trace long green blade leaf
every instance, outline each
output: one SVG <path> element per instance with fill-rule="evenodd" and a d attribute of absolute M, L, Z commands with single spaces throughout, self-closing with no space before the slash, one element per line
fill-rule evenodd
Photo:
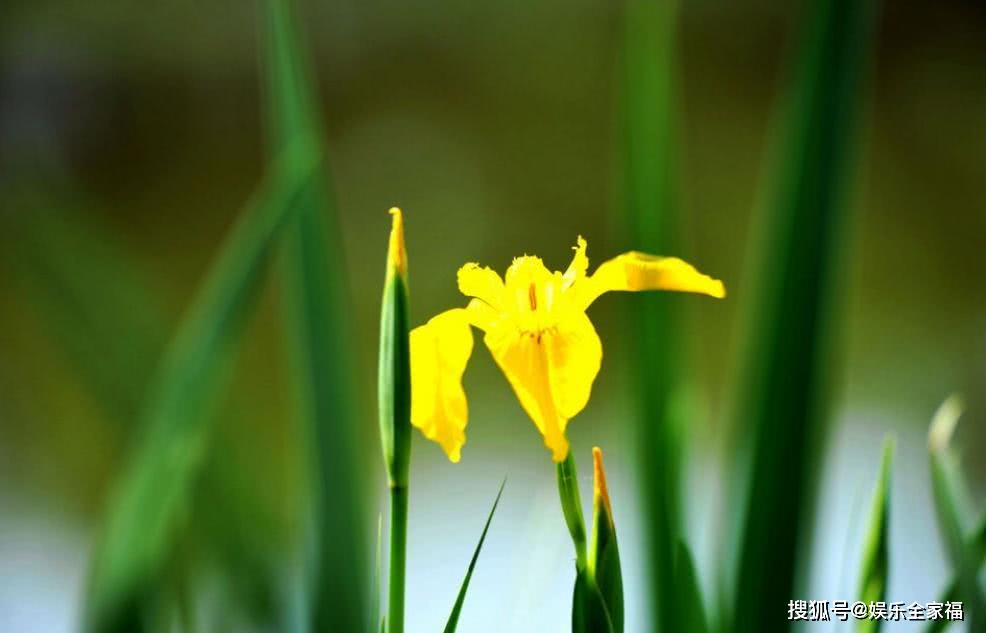
<path fill-rule="evenodd" d="M 212 418 L 210 414 L 217 400 L 239 338 L 260 285 L 277 236 L 296 206 L 298 195 L 311 175 L 314 163 L 311 152 L 294 148 L 275 164 L 270 179 L 230 235 L 164 357 L 154 387 L 143 414 L 142 435 L 115 494 L 101 539 L 94 553 L 85 608 L 84 630 L 92 633 L 141 631 L 148 602 L 158 593 L 165 566 L 189 512 L 190 498 L 206 453 Z"/>
<path fill-rule="evenodd" d="M 692 556 L 686 543 L 680 540 L 676 551 L 675 568 L 675 586 L 677 593 L 677 607 L 688 616 L 682 619 L 680 632 L 685 633 L 708 633 L 709 631 L 702 594 Z"/>
<path fill-rule="evenodd" d="M 39 319 L 59 345 L 83 385 L 95 396 L 107 417 L 115 423 L 131 427 L 140 413 L 140 394 L 144 393 L 150 380 L 166 334 L 151 291 L 137 273 L 133 259 L 109 228 L 96 221 L 91 209 L 77 201 L 79 193 L 52 184 L 45 192 L 33 192 L 7 201 L 11 208 L 22 207 L 26 212 L 2 218 L 0 256 L 22 283 L 25 297 L 34 304 Z"/>
<path fill-rule="evenodd" d="M 953 395 L 941 405 L 932 422 L 929 434 L 929 461 L 933 493 L 937 514 L 939 528 L 958 580 L 958 593 L 965 605 L 965 618 L 970 621 L 970 631 L 980 631 L 984 616 L 983 607 L 986 603 L 978 579 L 978 571 L 982 554 L 974 540 L 970 542 L 966 539 L 963 523 L 969 515 L 968 502 L 956 457 L 949 447 L 950 439 L 962 410 L 961 401 Z"/>
<path fill-rule="evenodd" d="M 368 631 L 366 571 L 364 497 L 363 482 L 368 478 L 357 474 L 355 452 L 355 416 L 351 399 L 354 362 L 347 342 L 352 339 L 341 248 L 335 217 L 335 210 L 327 181 L 311 73 L 289 0 L 266 0 L 266 22 L 267 34 L 266 59 L 270 142 L 273 153 L 301 141 L 315 147 L 319 158 L 319 177 L 310 180 L 300 196 L 299 213 L 286 241 L 286 297 L 288 330 L 293 352 L 297 396 L 311 454 L 313 502 L 313 545 L 311 578 L 312 624 L 315 631 Z"/>
<path fill-rule="evenodd" d="M 454 633 L 457 627 L 460 614 L 468 589 L 472 574 L 476 565 L 480 552 L 482 548 L 490 525 L 503 491 L 506 481 L 504 480 L 500 487 L 488 516 L 479 540 L 477 544 L 472 557 L 468 566 L 466 574 L 444 630 L 445 633 Z"/>
<path fill-rule="evenodd" d="M 831 316 L 836 306 L 836 275 L 845 268 L 844 230 L 848 217 L 845 195 L 851 171 L 859 96 L 873 18 L 873 5 L 868 0 L 821 0 L 808 6 L 809 22 L 775 160 L 776 171 L 765 211 L 756 272 L 759 284 L 748 313 L 743 365 L 738 392 L 735 430 L 753 442 L 749 449 L 750 467 L 734 599 L 734 630 L 759 633 L 787 630 L 790 626 L 783 608 L 794 594 L 801 552 L 810 551 L 804 540 L 811 524 L 817 465 L 825 435 L 826 367 L 834 334 Z"/>
<path fill-rule="evenodd" d="M 858 600 L 868 604 L 872 602 L 885 602 L 888 577 L 889 553 L 889 519 L 894 447 L 894 440 L 889 437 L 885 440 L 878 482 L 874 493 L 867 536 L 865 540 L 862 560 L 860 588 Z M 882 621 L 874 619 L 864 619 L 857 622 L 856 629 L 858 633 L 878 633 Z"/>
<path fill-rule="evenodd" d="M 632 357 L 639 365 L 631 375 L 637 376 L 636 442 L 644 525 L 648 526 L 646 549 L 648 573 L 653 584 L 652 598 L 646 602 L 653 611 L 652 630 L 672 633 L 678 629 L 674 601 L 674 545 L 680 526 L 680 464 L 684 423 L 673 404 L 680 391 L 682 337 L 666 335 L 679 330 L 681 303 L 675 298 L 646 293 L 631 299 L 636 305 L 629 319 L 635 347 Z M 624 153 L 624 205 L 632 242 L 626 247 L 661 254 L 685 256 L 678 250 L 678 215 L 674 191 L 673 95 L 677 1 L 631 0 L 625 4 L 624 29 L 623 145 Z"/>

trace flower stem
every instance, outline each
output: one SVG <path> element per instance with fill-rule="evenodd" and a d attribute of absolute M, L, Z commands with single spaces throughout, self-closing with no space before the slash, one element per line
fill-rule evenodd
<path fill-rule="evenodd" d="M 556 471 L 559 493 L 562 509 L 576 552 L 576 562 L 577 570 L 581 572 L 586 570 L 587 560 L 586 549 L 586 533 L 578 484 L 577 467 L 570 449 L 565 460 L 557 464 Z"/>
<path fill-rule="evenodd" d="M 390 488 L 391 498 L 390 549 L 389 588 L 389 602 L 387 624 L 388 633 L 404 633 L 404 612 L 407 522 L 408 504 L 408 486 L 394 486 Z"/>

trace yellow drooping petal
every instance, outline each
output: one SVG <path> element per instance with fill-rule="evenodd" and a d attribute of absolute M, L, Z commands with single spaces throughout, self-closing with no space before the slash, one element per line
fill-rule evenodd
<path fill-rule="evenodd" d="M 584 408 L 589 398 L 592 384 L 600 368 L 602 350 L 600 341 L 592 325 L 583 312 L 562 321 L 555 327 L 539 332 L 524 332 L 508 321 L 499 322 L 487 332 L 484 340 L 501 369 L 506 376 L 523 407 L 541 433 L 556 462 L 564 460 L 568 453 L 569 445 L 564 433 L 568 421 Z"/>
<path fill-rule="evenodd" d="M 481 300 L 496 310 L 502 310 L 504 302 L 504 283 L 498 273 L 487 267 L 481 267 L 475 263 L 467 263 L 460 268 L 457 274 L 458 288 L 463 295 Z"/>
<path fill-rule="evenodd" d="M 429 439 L 438 442 L 453 463 L 460 460 L 468 417 L 467 401 L 461 380 L 473 348 L 473 339 L 466 309 L 453 309 L 439 314 L 410 333 L 411 397 L 411 423 Z"/>
<path fill-rule="evenodd" d="M 701 273 L 691 265 L 681 259 L 673 257 L 661 257 L 633 251 L 618 256 L 601 264 L 591 277 L 587 278 L 578 290 L 580 299 L 578 303 L 583 310 L 600 295 L 609 291 L 626 291 L 665 290 L 705 294 L 717 298 L 725 298 L 725 288 L 721 281 Z"/>

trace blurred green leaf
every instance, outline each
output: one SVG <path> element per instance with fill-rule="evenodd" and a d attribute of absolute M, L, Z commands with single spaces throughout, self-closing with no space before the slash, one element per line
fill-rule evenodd
<path fill-rule="evenodd" d="M 628 249 L 680 256 L 678 233 L 679 217 L 674 191 L 674 73 L 678 1 L 629 0 L 625 5 L 624 24 L 623 138 L 623 196 L 629 235 L 624 246 Z M 646 551 L 649 576 L 654 586 L 651 601 L 653 630 L 671 633 L 678 630 L 674 605 L 674 544 L 680 528 L 680 475 L 684 422 L 675 401 L 681 394 L 683 338 L 666 334 L 679 331 L 682 305 L 679 298 L 643 293 L 629 299 L 635 306 L 629 316 L 634 350 L 630 356 L 637 365 L 631 374 L 637 378 L 636 442 L 644 523 L 648 528 Z"/>
<path fill-rule="evenodd" d="M 297 395 L 311 453 L 313 499 L 311 573 L 312 622 L 315 631 L 367 631 L 367 605 L 364 499 L 366 476 L 360 476 L 356 467 L 355 413 L 352 401 L 354 361 L 348 344 L 352 336 L 339 231 L 325 170 L 324 155 L 309 64 L 289 0 L 266 0 L 266 59 L 269 135 L 273 155 L 301 141 L 316 147 L 319 176 L 309 180 L 300 195 L 299 212 L 286 240 L 286 296 L 288 332 L 292 344 Z"/>
<path fill-rule="evenodd" d="M 865 0 L 823 0 L 806 6 L 808 16 L 799 64 L 785 110 L 764 217 L 760 220 L 762 235 L 756 253 L 757 292 L 747 292 L 747 326 L 741 339 L 744 348 L 737 395 L 736 430 L 747 446 L 750 461 L 734 599 L 733 625 L 736 632 L 770 633 L 790 628 L 782 606 L 794 596 L 801 553 L 811 551 L 805 539 L 812 523 L 817 467 L 825 437 L 827 367 L 835 336 L 832 315 L 838 305 L 838 287 L 843 285 L 849 252 L 845 230 L 849 214 L 846 195 L 852 169 L 856 122 L 874 15 L 873 3 Z"/>
<path fill-rule="evenodd" d="M 880 472 L 872 503 L 867 536 L 865 540 L 861 568 L 861 578 L 858 600 L 867 604 L 878 601 L 885 602 L 888 578 L 890 505 L 894 449 L 894 438 L 888 437 L 884 443 Z M 877 633 L 880 629 L 882 621 L 874 619 L 857 620 L 856 630 L 860 633 Z"/>
<path fill-rule="evenodd" d="M 969 539 L 968 547 L 976 569 L 981 568 L 986 560 L 986 513 L 984 513 L 979 522 L 978 526 Z M 960 579 L 956 577 L 951 579 L 944 591 L 940 592 L 938 601 L 942 603 L 960 601 Z M 924 633 L 937 633 L 946 629 L 952 621 L 945 619 L 928 620 L 924 629 Z"/>
<path fill-rule="evenodd" d="M 968 541 L 965 536 L 964 523 L 970 515 L 968 498 L 958 465 L 957 458 L 949 448 L 950 440 L 963 409 L 962 401 L 954 394 L 940 406 L 933 419 L 929 433 L 929 460 L 932 488 L 940 531 L 948 554 L 958 579 L 957 589 L 965 608 L 965 617 L 970 623 L 969 631 L 980 631 L 984 617 L 983 608 L 986 603 L 978 579 L 978 571 L 982 557 L 982 550 L 975 541 Z"/>
<path fill-rule="evenodd" d="M 504 488 L 506 481 L 505 479 L 501 484 L 493 505 L 490 511 L 479 540 L 472 556 L 464 579 L 445 628 L 445 633 L 454 633 L 457 627 L 459 618 L 469 585 L 471 577 L 487 534 L 490 524 L 495 512 Z"/>
<path fill-rule="evenodd" d="M 381 512 L 378 516 L 374 569 L 372 593 L 370 597 L 371 608 L 370 611 L 370 622 L 381 621 L 380 631 L 386 632 L 384 618 L 381 612 L 382 595 L 382 582 L 383 574 L 382 570 L 383 560 L 383 516 Z"/>
<path fill-rule="evenodd" d="M 179 534 L 187 523 L 190 500 L 205 456 L 212 426 L 212 413 L 233 359 L 233 353 L 260 285 L 277 236 L 297 205 L 298 196 L 313 173 L 314 156 L 303 147 L 293 147 L 275 162 L 268 180 L 227 239 L 196 298 L 166 352 L 144 412 L 139 441 L 110 506 L 106 524 L 93 557 L 85 608 L 84 631 L 95 633 L 144 630 L 143 612 L 160 592 L 164 572 Z"/>
<path fill-rule="evenodd" d="M 132 427 L 139 414 L 140 400 L 145 392 L 165 339 L 165 327 L 155 306 L 155 298 L 139 273 L 133 257 L 128 253 L 109 227 L 100 222 L 90 208 L 78 201 L 80 193 L 52 184 L 46 191 L 25 193 L 6 202 L 25 211 L 10 217 L 8 239 L 4 239 L 0 254 L 20 279 L 24 296 L 35 305 L 38 316 L 71 362 L 74 373 L 95 397 L 111 421 Z"/>
<path fill-rule="evenodd" d="M 677 592 L 676 607 L 684 614 L 689 616 L 681 619 L 681 633 L 709 633 L 702 594 L 693 560 L 689 548 L 685 542 L 679 540 L 676 551 L 675 566 L 675 587 Z"/>

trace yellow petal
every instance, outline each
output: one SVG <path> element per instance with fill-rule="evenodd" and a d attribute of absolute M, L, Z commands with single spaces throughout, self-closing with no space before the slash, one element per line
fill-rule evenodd
<path fill-rule="evenodd" d="M 564 434 L 568 421 L 584 408 L 589 398 L 592 384 L 600 368 L 602 351 L 599 339 L 592 325 L 583 312 L 561 322 L 557 327 L 538 333 L 523 332 L 510 321 L 499 321 L 487 333 L 484 339 L 492 354 L 509 381 L 523 407 L 544 437 L 545 444 L 551 451 L 555 462 L 563 461 L 568 454 L 569 446 Z"/>
<path fill-rule="evenodd" d="M 554 275 L 544 265 L 542 260 L 535 256 L 522 256 L 514 259 L 505 276 L 506 310 L 511 310 L 520 314 L 542 312 L 549 310 L 555 294 L 556 286 Z"/>
<path fill-rule="evenodd" d="M 501 315 L 487 303 L 479 299 L 474 299 L 471 300 L 466 309 L 467 316 L 470 324 L 485 332 L 495 325 Z"/>
<path fill-rule="evenodd" d="M 467 263 L 458 270 L 457 277 L 458 288 L 463 295 L 480 299 L 496 310 L 502 310 L 504 299 L 504 283 L 499 274 L 487 267 L 481 267 L 475 263 Z"/>
<path fill-rule="evenodd" d="M 580 235 L 577 240 L 577 244 L 573 249 L 575 252 L 572 262 L 564 274 L 563 290 L 571 287 L 575 282 L 579 281 L 585 277 L 589 262 L 586 255 L 587 241 Z"/>
<path fill-rule="evenodd" d="M 725 298 L 725 288 L 721 281 L 703 274 L 683 260 L 672 257 L 661 257 L 633 251 L 618 256 L 601 264 L 592 276 L 587 279 L 579 290 L 580 296 L 580 305 L 585 308 L 600 295 L 609 291 L 626 291 L 663 290 L 698 293 L 718 298 Z"/>
<path fill-rule="evenodd" d="M 424 325 L 414 329 L 410 335 L 411 375 L 411 422 L 429 439 L 439 443 L 452 462 L 459 462 L 461 455 L 461 448 L 465 441 L 465 429 L 468 417 L 467 401 L 461 380 L 473 348 L 473 341 L 469 323 L 469 317 L 464 309 L 453 309 L 437 315 Z"/>
<path fill-rule="evenodd" d="M 584 312 L 573 314 L 561 322 L 556 330 L 547 332 L 542 335 L 542 342 L 547 351 L 550 382 L 559 413 L 563 419 L 571 419 L 584 409 L 590 397 L 592 385 L 600 369 L 602 357 L 602 349 L 601 342 L 590 320 Z"/>

